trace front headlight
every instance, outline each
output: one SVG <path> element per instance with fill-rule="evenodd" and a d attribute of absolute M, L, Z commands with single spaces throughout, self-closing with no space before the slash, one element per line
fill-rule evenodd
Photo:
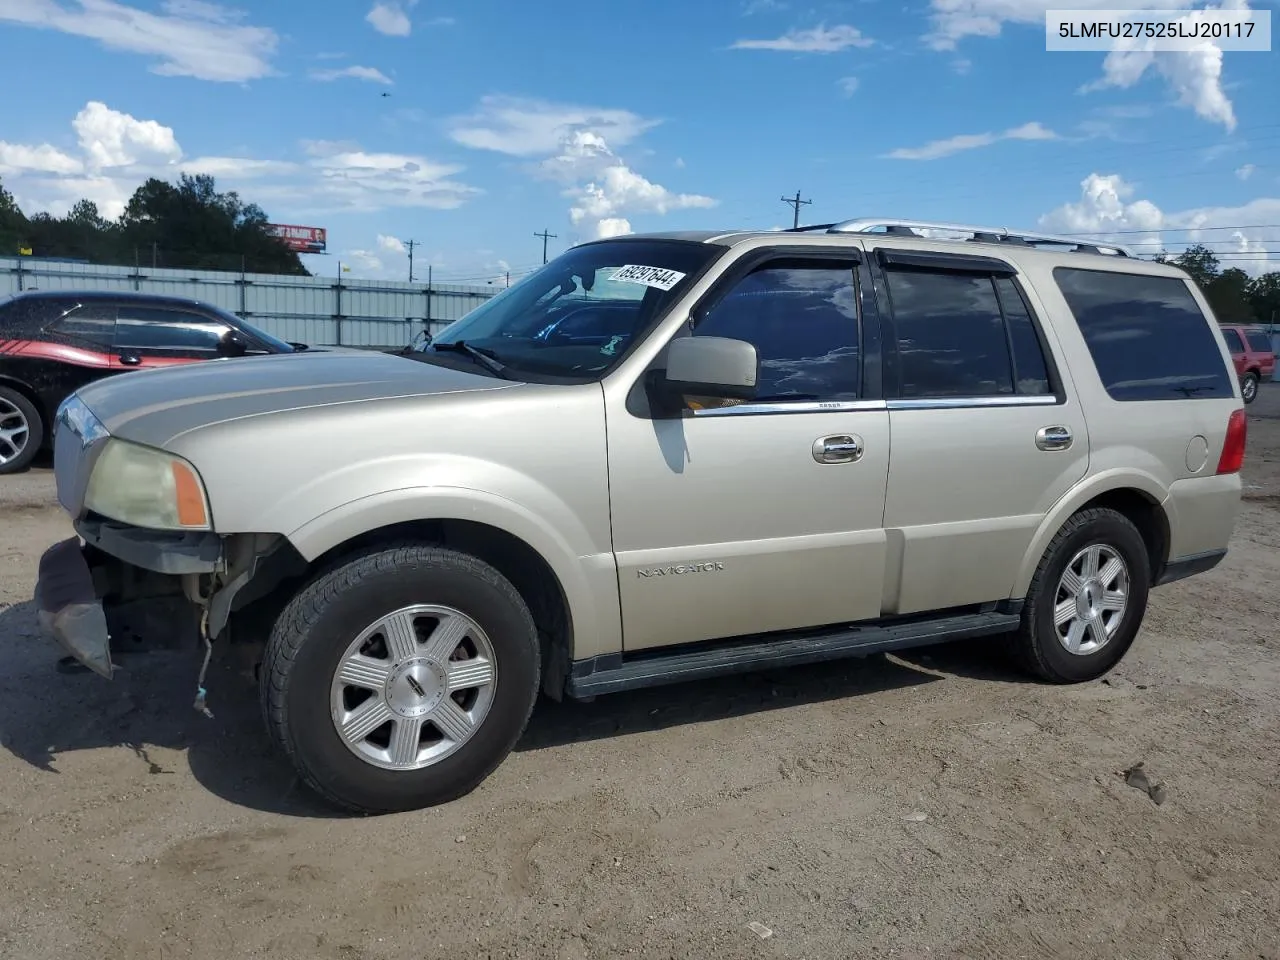
<path fill-rule="evenodd" d="M 112 438 L 105 445 L 94 466 L 85 497 L 85 507 L 103 516 L 139 527 L 163 530 L 212 530 L 204 487 L 193 466 L 183 459 L 159 450 Z"/>

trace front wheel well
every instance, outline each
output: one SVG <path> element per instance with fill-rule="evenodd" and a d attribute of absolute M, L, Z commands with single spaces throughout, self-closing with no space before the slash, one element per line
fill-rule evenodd
<path fill-rule="evenodd" d="M 312 570 L 323 569 L 344 556 L 380 544 L 409 539 L 448 547 L 471 555 L 493 567 L 511 582 L 528 607 L 538 630 L 542 648 L 543 691 L 557 701 L 562 695 L 573 648 L 572 620 L 563 587 L 553 570 L 540 553 L 523 540 L 502 529 L 474 521 L 451 519 L 433 519 L 398 523 L 366 532 L 331 549 L 317 558 L 310 566 Z"/>
<path fill-rule="evenodd" d="M 1161 505 L 1144 492 L 1131 488 L 1123 488 L 1105 492 L 1081 505 L 1078 512 L 1094 508 L 1110 508 L 1127 517 L 1137 528 L 1147 548 L 1153 585 L 1158 580 L 1167 561 L 1170 541 L 1170 532 L 1167 517 Z"/>

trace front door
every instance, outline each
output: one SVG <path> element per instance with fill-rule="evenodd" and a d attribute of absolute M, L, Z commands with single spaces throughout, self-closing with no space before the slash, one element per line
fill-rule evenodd
<path fill-rule="evenodd" d="M 878 396 L 869 400 L 864 389 L 862 321 L 858 289 L 858 265 L 845 250 L 842 259 L 806 255 L 766 260 L 730 276 L 694 311 L 694 327 L 681 335 L 729 337 L 749 341 L 757 347 L 760 365 L 758 397 L 749 403 L 727 404 L 689 397 L 684 417 L 664 419 L 638 415 L 620 398 L 608 400 L 608 448 L 614 547 L 618 568 L 625 648 L 630 650 L 869 619 L 879 615 L 886 553 L 882 519 L 889 454 L 888 414 Z"/>

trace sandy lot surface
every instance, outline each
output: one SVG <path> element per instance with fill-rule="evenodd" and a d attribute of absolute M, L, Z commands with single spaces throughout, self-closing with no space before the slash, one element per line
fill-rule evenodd
<path fill-rule="evenodd" d="M 542 703 L 520 748 L 478 792 L 449 806 L 392 818 L 344 819 L 315 804 L 265 743 L 252 693 L 226 668 L 211 677 L 212 721 L 190 709 L 196 662 L 171 656 L 138 661 L 117 681 L 55 672 L 56 651 L 39 638 L 29 602 L 39 551 L 67 533 L 47 469 L 0 481 L 0 956 L 25 960 L 267 957 L 348 960 L 483 958 L 991 957 L 1280 958 L 1280 386 L 1269 383 L 1250 410 L 1246 503 L 1229 559 L 1211 574 L 1155 591 L 1147 623 L 1129 657 L 1108 680 L 1064 689 L 1026 683 L 979 643 L 599 699 L 590 705 Z M 1117 774 L 1140 759 L 1168 792 L 1160 806 Z"/>

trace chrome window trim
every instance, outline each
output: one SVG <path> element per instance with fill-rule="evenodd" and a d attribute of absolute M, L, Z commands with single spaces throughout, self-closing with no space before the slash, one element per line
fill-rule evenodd
<path fill-rule="evenodd" d="M 911 398 L 893 399 L 886 401 L 889 410 L 915 410 L 1002 407 L 1045 406 L 1059 404 L 1058 398 L 1050 393 L 1036 395 L 1012 395 L 960 397 Z"/>
<path fill-rule="evenodd" d="M 1009 395 L 978 397 L 953 397 L 844 401 L 814 401 L 745 403 L 734 406 L 694 410 L 690 411 L 694 417 L 710 417 L 819 413 L 925 410 L 979 408 L 996 408 L 1057 405 L 1060 401 L 1052 394 L 1040 395 Z"/>
<path fill-rule="evenodd" d="M 864 411 L 882 411 L 886 409 L 886 400 L 871 400 L 845 401 L 798 401 L 792 402 L 778 401 L 755 403 L 745 403 L 734 406 L 695 410 L 691 411 L 695 417 L 731 416 L 775 414 L 829 413 Z"/>

